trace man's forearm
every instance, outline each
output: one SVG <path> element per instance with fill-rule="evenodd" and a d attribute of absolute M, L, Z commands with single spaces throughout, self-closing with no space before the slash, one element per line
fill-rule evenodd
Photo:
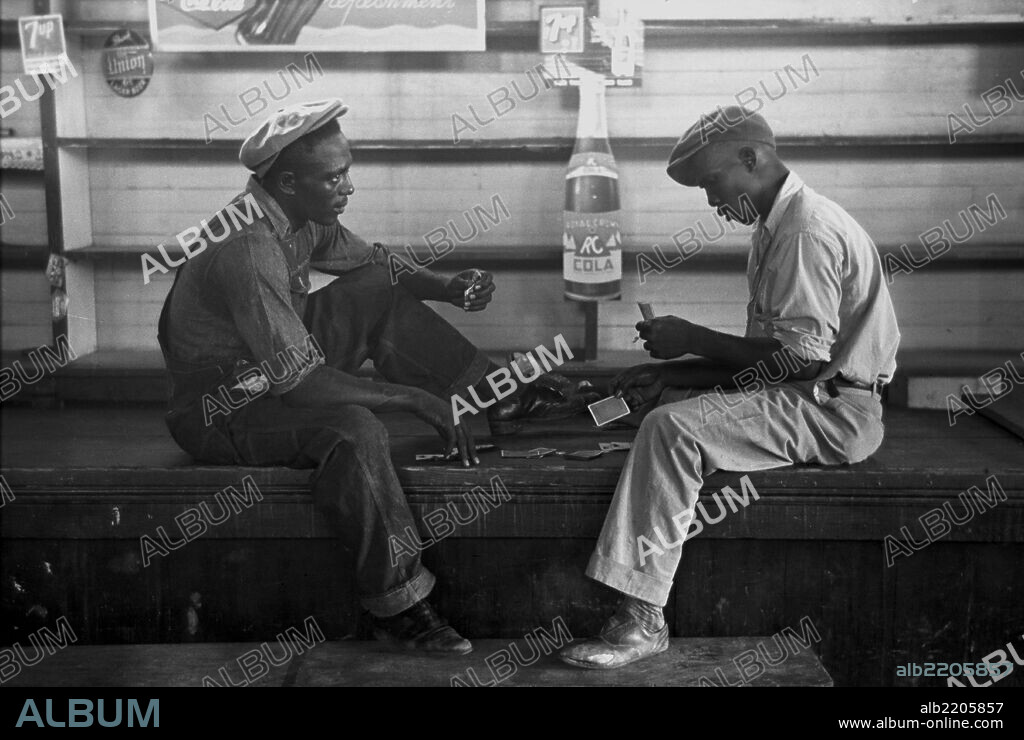
<path fill-rule="evenodd" d="M 415 273 L 402 272 L 398 277 L 398 282 L 410 292 L 415 297 L 420 300 L 430 300 L 448 302 L 447 288 L 448 280 L 426 268 L 420 268 Z"/>
<path fill-rule="evenodd" d="M 731 389 L 737 387 L 733 376 L 735 371 L 723 367 L 719 364 L 704 358 L 691 358 L 691 359 L 668 361 L 658 364 L 662 381 L 669 387 L 674 387 L 700 389 L 708 389 L 720 386 L 724 389 Z"/>
<path fill-rule="evenodd" d="M 328 366 L 319 366 L 294 388 L 281 396 L 282 401 L 288 406 L 300 408 L 322 409 L 328 406 L 345 404 L 361 406 L 377 412 L 396 411 L 405 411 L 409 409 L 410 394 L 415 390 L 406 386 L 377 382 L 353 376 Z"/>
<path fill-rule="evenodd" d="M 743 337 L 727 334 L 702 327 L 697 336 L 697 342 L 694 353 L 735 371 L 755 368 L 760 364 L 766 367 L 769 375 L 776 378 L 779 372 L 785 373 L 784 379 L 810 379 L 816 377 L 820 372 L 822 365 L 821 361 L 807 361 L 797 356 L 784 347 L 778 339 L 766 337 Z"/>

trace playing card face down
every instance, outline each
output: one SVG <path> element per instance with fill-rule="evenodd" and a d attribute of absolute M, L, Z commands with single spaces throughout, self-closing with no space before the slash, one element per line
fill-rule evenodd
<path fill-rule="evenodd" d="M 506 458 L 538 459 L 559 452 L 556 448 L 549 448 L 540 447 L 529 450 L 501 450 L 501 457 Z"/>
<path fill-rule="evenodd" d="M 594 459 L 601 456 L 604 453 L 600 450 L 578 450 L 571 452 L 567 452 L 564 457 L 570 460 L 587 460 Z"/>
<path fill-rule="evenodd" d="M 597 426 L 602 426 L 610 422 L 623 417 L 629 414 L 630 410 L 625 401 L 621 398 L 613 396 L 594 403 L 589 405 L 588 408 Z"/>
<path fill-rule="evenodd" d="M 443 460 L 448 461 L 457 459 L 457 454 L 452 453 L 447 455 L 439 453 L 424 453 L 420 454 L 415 454 L 415 460 L 418 462 Z M 496 449 L 496 445 L 489 443 L 476 444 L 475 449 L 477 453 L 494 450 Z"/>
<path fill-rule="evenodd" d="M 600 442 L 599 447 L 603 452 L 626 451 L 631 449 L 631 442 Z"/>

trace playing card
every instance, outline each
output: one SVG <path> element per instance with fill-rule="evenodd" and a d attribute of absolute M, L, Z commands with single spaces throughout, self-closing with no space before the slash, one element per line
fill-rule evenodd
<path fill-rule="evenodd" d="M 627 451 L 631 449 L 631 442 L 602 442 L 598 444 L 602 451 L 607 452 L 622 450 L 626 450 Z"/>
<path fill-rule="evenodd" d="M 453 454 L 445 455 L 438 453 L 431 453 L 415 454 L 415 461 L 448 460 L 454 460 L 458 455 L 453 450 Z M 496 445 L 489 443 L 484 443 L 474 446 L 477 453 L 496 449 Z"/>
<path fill-rule="evenodd" d="M 601 426 L 631 413 L 629 407 L 621 397 L 613 396 L 589 405 L 588 408 L 597 426 Z"/>
<path fill-rule="evenodd" d="M 535 451 L 515 450 L 501 450 L 501 457 L 506 458 L 520 458 L 527 459 L 540 457 Z"/>
<path fill-rule="evenodd" d="M 651 304 L 646 302 L 638 302 L 638 306 L 644 320 L 652 320 L 655 316 Z"/>
<path fill-rule="evenodd" d="M 578 451 L 568 452 L 564 455 L 566 459 L 577 460 L 588 460 L 597 458 L 604 454 L 602 450 L 576 450 Z"/>

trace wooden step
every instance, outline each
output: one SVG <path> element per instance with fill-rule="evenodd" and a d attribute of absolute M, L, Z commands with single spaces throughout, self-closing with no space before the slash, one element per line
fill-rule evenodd
<path fill-rule="evenodd" d="M 803 633 L 804 641 L 778 637 L 674 638 L 666 652 L 614 671 L 581 670 L 561 663 L 555 654 L 566 643 L 566 633 L 549 624 L 540 639 L 500 640 L 474 640 L 474 652 L 466 656 L 438 657 L 403 653 L 377 642 L 340 641 L 316 643 L 317 636 L 300 632 L 307 641 L 269 641 L 267 648 L 255 643 L 231 643 L 117 646 L 69 646 L 6 680 L 6 687 L 140 687 L 237 685 L 276 686 L 672 686 L 740 685 L 830 687 L 834 683 L 809 644 L 812 638 Z M 276 668 L 267 658 L 267 649 L 279 664 L 289 652 L 292 657 Z M 759 651 L 781 663 L 769 666 Z M 28 646 L 25 652 L 31 657 L 35 650 Z"/>

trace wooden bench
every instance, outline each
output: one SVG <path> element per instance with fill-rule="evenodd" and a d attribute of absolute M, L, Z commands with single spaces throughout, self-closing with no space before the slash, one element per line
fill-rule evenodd
<path fill-rule="evenodd" d="M 1000 647 L 1019 626 L 1019 595 L 1024 584 L 1024 442 L 979 416 L 962 418 L 950 429 L 944 412 L 889 408 L 886 443 L 870 460 L 852 467 L 797 466 L 749 474 L 760 497 L 688 541 L 667 612 L 674 635 L 720 637 L 770 634 L 810 616 L 822 634 L 821 659 L 840 685 L 908 683 L 920 679 L 895 679 L 895 664 L 917 661 L 973 661 Z M 314 614 L 329 639 L 368 637 L 355 597 L 350 558 L 314 510 L 307 490 L 308 470 L 196 466 L 174 446 L 163 426 L 161 408 L 3 409 L 2 471 L 14 498 L 1 509 L 3 599 L 18 623 L 9 640 L 65 614 L 83 643 L 260 641 Z M 414 453 L 435 451 L 439 443 L 430 431 L 405 417 L 388 418 L 396 467 L 413 509 L 420 518 L 461 499 L 465 492 L 499 477 L 511 496 L 423 552 L 424 562 L 439 576 L 435 602 L 461 631 L 474 638 L 514 638 L 561 615 L 575 636 L 595 632 L 616 602 L 614 593 L 582 576 L 625 457 L 620 451 L 592 461 L 504 459 L 486 452 L 480 469 L 414 462 Z M 232 485 L 240 491 L 249 475 L 263 498 L 144 568 L 140 558 L 140 537 L 173 528 L 176 516 Z M 986 495 L 993 475 L 1006 497 L 918 553 L 892 555 L 892 543 L 905 527 L 918 542 L 927 537 L 918 519 L 974 487 Z M 596 445 L 583 428 L 563 437 L 516 437 L 502 444 L 524 449 L 545 444 L 567 450 Z M 739 491 L 740 473 L 719 472 L 709 477 L 701 497 L 714 512 L 711 495 L 728 485 Z M 630 439 L 623 433 L 599 433 L 602 440 Z"/>
<path fill-rule="evenodd" d="M 39 403 L 47 396 L 73 401 L 162 402 L 167 398 L 168 387 L 164 363 L 159 350 L 104 350 L 81 357 L 38 384 L 27 387 L 14 399 Z M 958 392 L 962 384 L 976 389 L 979 376 L 1009 361 L 1015 363 L 1019 373 L 1024 373 L 1024 361 L 1019 350 L 993 349 L 953 352 L 934 350 L 905 350 L 898 353 L 896 375 L 888 389 L 890 404 L 921 408 L 944 408 L 946 395 Z M 583 349 L 575 348 L 575 358 L 560 367 L 558 371 L 570 377 L 588 378 L 597 384 L 608 380 L 624 368 L 649 361 L 648 353 L 638 350 L 603 350 L 597 360 L 582 361 Z M 34 371 L 31 361 L 16 353 L 4 353 L 2 365 L 7 368 L 17 359 Z M 369 378 L 375 373 L 368 362 L 359 372 Z M 491 359 L 502 363 L 505 352 L 491 352 Z"/>

